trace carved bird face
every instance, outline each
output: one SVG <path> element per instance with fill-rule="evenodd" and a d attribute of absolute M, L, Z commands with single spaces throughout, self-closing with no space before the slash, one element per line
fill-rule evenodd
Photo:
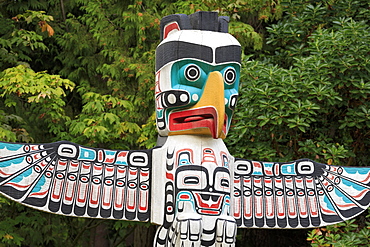
<path fill-rule="evenodd" d="M 225 138 L 229 128 L 237 100 L 240 75 L 240 45 L 234 37 L 227 33 L 196 30 L 179 30 L 175 29 L 167 33 L 167 37 L 157 46 L 156 59 L 156 86 L 155 90 L 156 104 L 157 128 L 161 136 L 192 134 L 197 135 L 208 135 L 214 138 Z"/>

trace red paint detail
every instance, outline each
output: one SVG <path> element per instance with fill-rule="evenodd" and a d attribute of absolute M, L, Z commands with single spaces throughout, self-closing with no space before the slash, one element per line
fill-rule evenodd
<path fill-rule="evenodd" d="M 89 202 L 90 200 L 90 204 L 94 205 L 98 205 L 100 193 L 100 186 L 92 186 L 92 189 L 90 198 Z M 95 190 L 97 191 L 97 195 L 96 198 L 98 199 L 94 200 L 92 198 L 93 196 L 91 195 L 93 195 Z"/>
<path fill-rule="evenodd" d="M 240 211 L 241 202 L 240 198 L 238 199 L 233 200 L 235 201 L 234 213 L 234 217 L 236 218 L 240 218 L 241 216 L 241 209 Z"/>
<path fill-rule="evenodd" d="M 170 113 L 169 118 L 169 127 L 170 131 L 177 131 L 194 129 L 201 128 L 208 128 L 215 139 L 217 135 L 217 110 L 213 107 L 204 107 L 202 108 L 193 109 Z"/>
<path fill-rule="evenodd" d="M 202 163 L 205 162 L 211 162 L 217 165 L 216 160 L 216 158 L 213 150 L 209 148 L 205 148 L 203 151 L 203 154 Z"/>
<path fill-rule="evenodd" d="M 65 161 L 63 161 L 59 160 L 58 162 L 58 166 L 66 166 L 67 162 Z"/>
<path fill-rule="evenodd" d="M 113 163 L 114 162 L 114 158 L 106 158 L 104 162 L 105 163 Z"/>
<path fill-rule="evenodd" d="M 121 208 L 123 207 L 123 203 L 125 198 L 125 192 L 122 188 L 122 190 L 118 189 L 116 189 L 115 203 L 115 207 L 120 209 Z M 118 193 L 121 191 L 122 196 L 121 203 L 117 203 Z"/>
<path fill-rule="evenodd" d="M 262 168 L 262 167 L 261 163 L 253 161 L 254 162 L 252 162 L 254 167 L 258 168 Z"/>
<path fill-rule="evenodd" d="M 190 196 L 187 194 L 183 194 L 178 197 L 181 199 L 187 200 L 190 199 Z"/>
<path fill-rule="evenodd" d="M 164 28 L 163 35 L 163 39 L 167 38 L 168 35 L 171 31 L 176 30 L 180 30 L 180 28 L 177 22 L 172 22 L 174 23 L 171 23 L 165 26 Z"/>
<path fill-rule="evenodd" d="M 7 174 L 8 173 L 4 173 L 0 168 L 0 174 L 7 176 L 13 175 L 11 173 Z"/>
<path fill-rule="evenodd" d="M 273 172 L 270 170 L 265 170 L 265 174 L 268 176 L 273 176 Z"/>
<path fill-rule="evenodd" d="M 133 211 L 135 209 L 136 199 L 136 191 L 132 190 L 130 190 L 127 196 L 127 203 L 126 205 L 127 209 Z"/>
<path fill-rule="evenodd" d="M 143 171 L 140 172 L 141 176 L 149 176 L 149 172 L 141 172 Z"/>
<path fill-rule="evenodd" d="M 275 170 L 275 176 L 277 176 L 281 173 L 279 173 L 279 167 L 280 169 L 279 164 L 275 164 L 274 166 Z"/>
<path fill-rule="evenodd" d="M 137 175 L 137 170 L 130 170 L 129 173 L 131 175 Z"/>
<path fill-rule="evenodd" d="M 53 199 L 58 200 L 60 199 L 60 192 L 59 194 L 55 194 L 55 190 L 56 186 L 58 186 L 62 187 L 62 183 L 59 179 L 59 181 L 55 181 L 54 184 L 53 189 L 54 187 L 53 191 L 52 196 Z M 58 184 L 58 185 L 55 184 L 59 183 Z M 61 193 L 61 190 L 60 191 Z"/>
<path fill-rule="evenodd" d="M 107 202 L 104 201 L 105 199 L 106 194 L 109 194 L 109 196 L 111 199 L 112 189 L 110 186 L 109 188 L 105 188 L 103 194 L 104 192 L 103 197 L 103 201 L 102 199 L 103 203 L 103 206 L 108 207 L 111 205 L 111 200 L 110 200 Z"/>
<path fill-rule="evenodd" d="M 324 208 L 320 205 L 322 211 L 326 213 L 333 214 L 337 215 L 338 214 L 334 211 L 327 209 Z"/>
<path fill-rule="evenodd" d="M 148 204 L 148 193 L 146 192 L 141 191 L 139 195 L 140 195 L 139 200 L 140 200 L 139 207 L 139 211 L 144 212 L 146 212 L 148 209 L 147 202 Z M 144 204 L 144 206 L 141 205 Z"/>
<path fill-rule="evenodd" d="M 69 201 L 70 203 L 73 199 L 74 193 L 72 193 L 72 196 L 67 196 L 67 192 L 69 189 L 71 183 L 67 183 L 66 186 L 66 188 L 64 196 L 65 200 Z M 76 183 L 72 183 L 72 191 L 74 190 L 75 184 Z"/>
<path fill-rule="evenodd" d="M 362 191 L 360 191 L 362 192 L 358 194 L 351 197 L 357 198 L 360 198 L 364 196 L 362 195 L 366 193 L 370 190 L 367 189 Z"/>
<path fill-rule="evenodd" d="M 285 204 L 283 199 L 281 202 L 281 203 L 278 208 L 278 216 L 283 217 L 285 217 L 285 212 L 284 208 L 285 210 Z"/>
<path fill-rule="evenodd" d="M 294 200 L 294 198 L 289 198 L 287 199 L 288 201 L 288 212 L 289 216 L 291 216 L 295 217 L 297 215 L 296 210 L 296 206 Z"/>
<path fill-rule="evenodd" d="M 104 151 L 100 150 L 98 152 L 98 161 L 101 162 L 103 161 L 103 152 Z"/>
<path fill-rule="evenodd" d="M 38 196 L 42 196 L 47 194 L 48 192 L 48 190 L 47 190 L 43 192 L 36 192 L 32 193 L 27 197 Z"/>
<path fill-rule="evenodd" d="M 201 213 L 211 215 L 217 215 L 220 213 L 218 211 L 208 210 L 200 209 L 202 210 L 199 210 Z"/>
<path fill-rule="evenodd" d="M 247 218 L 251 218 L 252 216 L 252 198 L 248 197 L 249 198 L 244 198 L 244 216 Z M 246 209 L 249 208 L 249 211 Z"/>
<path fill-rule="evenodd" d="M 170 180 L 174 181 L 174 177 L 172 173 L 168 173 L 167 171 L 166 176 L 166 178 Z"/>
<path fill-rule="evenodd" d="M 203 200 L 201 196 L 202 193 L 196 192 L 194 193 L 196 196 L 196 197 L 198 204 L 198 205 L 200 208 L 211 209 L 220 209 L 222 200 L 224 196 L 219 194 L 216 202 L 208 204 L 207 201 Z M 213 194 L 211 197 L 213 196 L 217 196 Z"/>
<path fill-rule="evenodd" d="M 122 151 L 118 153 L 117 157 L 126 157 L 126 156 L 128 152 L 126 151 Z"/>
<path fill-rule="evenodd" d="M 361 182 L 367 184 L 370 178 L 370 172 L 368 175 L 364 180 L 360 181 Z"/>
<path fill-rule="evenodd" d="M 78 188 L 78 192 L 77 196 L 78 196 L 77 200 L 80 204 L 81 203 L 85 204 L 86 200 L 87 188 L 86 190 L 87 186 L 88 185 L 83 184 L 84 189 L 85 187 L 84 191 L 83 189 L 84 193 L 82 199 L 80 196 L 80 192 L 82 188 L 81 188 L 82 186 L 79 186 Z"/>
<path fill-rule="evenodd" d="M 21 185 L 16 183 L 10 182 L 6 183 L 5 185 L 21 188 L 27 188 L 31 185 Z"/>
<path fill-rule="evenodd" d="M 262 206 L 263 208 L 263 202 L 261 197 L 255 197 L 255 216 L 259 218 L 262 218 L 263 216 L 263 211 Z M 258 210 L 259 208 L 260 209 L 259 211 L 261 212 L 258 212 Z"/>

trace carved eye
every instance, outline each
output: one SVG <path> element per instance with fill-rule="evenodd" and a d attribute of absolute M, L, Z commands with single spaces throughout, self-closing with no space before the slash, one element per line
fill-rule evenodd
<path fill-rule="evenodd" d="M 226 179 L 221 179 L 221 186 L 225 188 L 229 188 L 229 181 Z"/>
<path fill-rule="evenodd" d="M 189 176 L 184 178 L 184 182 L 185 184 L 194 185 L 199 184 L 199 178 L 195 176 Z"/>
<path fill-rule="evenodd" d="M 236 78 L 236 72 L 234 68 L 227 68 L 225 72 L 224 73 L 224 80 L 227 84 L 231 84 L 235 82 Z"/>
<path fill-rule="evenodd" d="M 191 81 L 195 81 L 199 79 L 200 75 L 200 68 L 196 65 L 192 64 L 188 66 L 187 66 L 185 70 L 185 76 L 187 80 Z"/>

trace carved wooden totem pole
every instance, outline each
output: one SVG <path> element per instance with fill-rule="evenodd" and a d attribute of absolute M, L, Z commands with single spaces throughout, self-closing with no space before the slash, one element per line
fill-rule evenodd
<path fill-rule="evenodd" d="M 2 194 L 18 202 L 40 210 L 63 215 L 124 220 L 149 221 L 159 225 L 154 242 L 154 246 L 235 246 L 236 227 L 279 228 L 305 228 L 322 226 L 348 220 L 366 210 L 370 203 L 370 168 L 330 166 L 305 159 L 284 163 L 251 161 L 232 157 L 223 142 L 228 132 L 237 100 L 240 74 L 241 48 L 237 40 L 228 33 L 228 17 L 218 17 L 217 12 L 198 12 L 189 16 L 177 14 L 163 18 L 161 24 L 161 41 L 156 52 L 156 82 L 155 93 L 157 124 L 159 135 L 157 147 L 149 150 L 128 151 L 91 148 L 64 141 L 47 144 L 30 144 L 0 143 L 0 190 Z"/>

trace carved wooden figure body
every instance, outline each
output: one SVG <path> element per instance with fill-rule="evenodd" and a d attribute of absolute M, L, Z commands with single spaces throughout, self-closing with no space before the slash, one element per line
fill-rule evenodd
<path fill-rule="evenodd" d="M 63 215 L 124 220 L 149 221 L 159 225 L 154 242 L 154 246 L 234 246 L 237 227 L 278 228 L 299 228 L 318 227 L 343 221 L 354 217 L 367 209 L 370 203 L 370 168 L 329 166 L 305 159 L 285 163 L 253 161 L 235 158 L 230 155 L 223 141 L 227 134 L 237 100 L 240 74 L 241 46 L 227 31 L 228 18 L 218 17 L 216 12 L 198 12 L 192 15 L 173 15 L 163 18 L 161 25 L 161 40 L 156 55 L 156 99 L 157 127 L 160 136 L 156 147 L 149 150 L 109 150 L 85 147 L 65 141 L 47 144 L 30 144 L 0 143 L 0 192 L 11 199 L 40 210 Z"/>

